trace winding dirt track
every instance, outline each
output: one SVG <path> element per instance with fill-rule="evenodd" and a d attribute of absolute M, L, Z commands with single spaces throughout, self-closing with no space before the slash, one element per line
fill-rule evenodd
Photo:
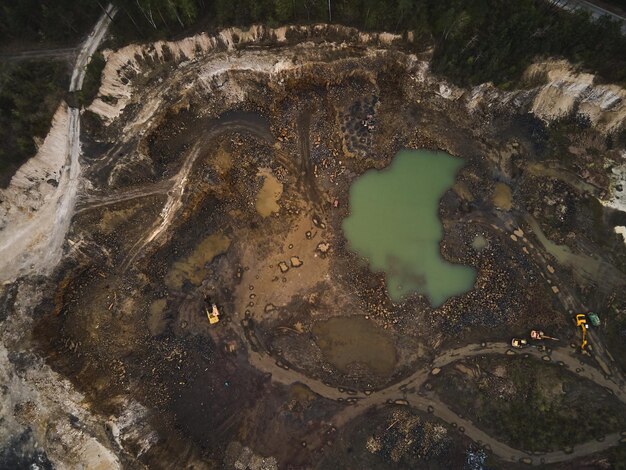
<path fill-rule="evenodd" d="M 419 370 L 407 378 L 384 389 L 365 392 L 335 388 L 290 369 L 269 355 L 250 351 L 249 358 L 251 364 L 264 373 L 271 374 L 273 381 L 286 385 L 298 382 L 305 384 L 315 393 L 329 399 L 347 402 L 346 408 L 334 417 L 333 424 L 340 427 L 371 407 L 394 403 L 407 405 L 424 412 L 430 413 L 448 423 L 498 457 L 506 461 L 538 465 L 562 462 L 599 452 L 626 442 L 626 432 L 610 434 L 599 440 L 593 440 L 562 450 L 547 453 L 529 452 L 513 448 L 490 436 L 469 420 L 459 416 L 433 394 L 422 388 L 431 375 L 432 371 L 466 358 L 496 354 L 516 355 L 521 354 L 531 360 L 540 360 L 558 365 L 609 390 L 617 398 L 626 406 L 626 392 L 625 381 L 598 338 L 594 337 L 595 353 L 593 357 L 600 368 L 593 367 L 581 360 L 582 356 L 572 348 L 560 347 L 543 351 L 533 347 L 522 350 L 512 350 L 507 342 L 472 344 L 442 352 L 433 360 L 429 369 Z M 526 236 L 515 236 L 519 244 L 526 247 L 524 251 L 532 260 L 550 286 L 560 286 L 555 294 L 567 312 L 585 311 L 583 306 L 555 275 L 546 269 L 547 258 Z M 521 232 L 513 216 L 501 216 L 497 218 L 486 214 L 473 222 L 486 224 L 499 231 L 508 238 Z"/>
<path fill-rule="evenodd" d="M 69 108 L 67 132 L 68 144 L 68 152 L 57 189 L 33 216 L 7 229 L 0 240 L 0 281 L 9 281 L 27 273 L 45 273 L 57 265 L 63 255 L 63 244 L 72 219 L 79 186 L 81 181 L 80 156 L 80 111 L 76 108 Z M 81 91 L 87 65 L 107 33 L 111 20 L 118 10 L 110 4 L 102 15 L 87 40 L 83 43 L 72 72 L 69 92 Z"/>
<path fill-rule="evenodd" d="M 242 131 L 251 133 L 273 144 L 275 140 L 269 129 L 270 127 L 238 115 L 237 117 L 221 119 L 215 122 L 211 128 L 207 130 L 194 146 L 187 156 L 182 166 L 176 175 L 172 177 L 170 189 L 167 193 L 168 198 L 162 210 L 158 221 L 147 235 L 143 237 L 134 245 L 124 263 L 124 269 L 128 268 L 142 251 L 164 234 L 183 206 L 189 178 L 192 169 L 198 157 L 206 148 L 210 140 L 225 132 Z M 151 192 L 155 194 L 159 192 Z"/>
<path fill-rule="evenodd" d="M 626 433 L 616 433 L 563 450 L 547 453 L 534 453 L 512 448 L 486 433 L 473 423 L 459 416 L 433 394 L 421 388 L 431 376 L 431 370 L 445 366 L 466 358 L 494 354 L 522 354 L 529 359 L 555 363 L 584 378 L 606 388 L 626 405 L 626 391 L 623 378 L 598 339 L 594 338 L 596 353 L 593 357 L 601 368 L 595 368 L 581 361 L 581 356 L 572 349 L 563 347 L 542 352 L 535 348 L 527 348 L 520 352 L 513 351 L 507 343 L 494 343 L 472 344 L 443 352 L 433 360 L 429 369 L 420 370 L 398 383 L 377 391 L 350 391 L 332 387 L 289 368 L 271 355 L 249 349 L 249 362 L 258 370 L 271 376 L 272 381 L 286 385 L 302 383 L 322 397 L 347 403 L 345 409 L 335 416 L 333 422 L 334 426 L 341 426 L 372 407 L 395 403 L 407 405 L 440 418 L 505 461 L 522 462 L 534 465 L 562 462 L 595 453 L 623 443 L 626 439 Z M 188 154 L 180 170 L 174 177 L 161 183 L 108 196 L 105 200 L 94 197 L 87 201 L 80 211 L 154 194 L 168 194 L 168 199 L 163 208 L 160 219 L 146 236 L 139 240 L 127 258 L 126 267 L 130 266 L 137 256 L 166 232 L 171 223 L 182 208 L 190 174 L 194 164 L 209 140 L 223 132 L 232 131 L 248 131 L 273 144 L 274 140 L 268 128 L 245 119 L 224 119 L 207 132 Z M 511 215 L 483 214 L 464 221 L 470 223 L 483 224 L 500 232 L 506 239 L 516 234 L 516 241 L 532 261 L 550 286 L 559 286 L 556 296 L 567 312 L 583 311 L 584 307 L 564 285 L 555 274 L 547 270 L 547 256 L 525 236 L 520 236 L 520 230 L 515 218 Z M 236 329 L 243 339 L 246 335 L 240 326 L 235 321 Z"/>
<path fill-rule="evenodd" d="M 322 397 L 346 403 L 345 408 L 334 417 L 333 425 L 341 426 L 372 407 L 395 403 L 407 405 L 440 418 L 503 460 L 538 465 L 565 461 L 602 451 L 626 441 L 626 433 L 616 433 L 563 450 L 546 453 L 534 453 L 512 448 L 487 434 L 472 422 L 459 416 L 433 394 L 422 388 L 431 376 L 431 371 L 466 358 L 494 354 L 522 354 L 532 360 L 541 360 L 554 363 L 609 390 L 626 405 L 625 382 L 599 339 L 592 336 L 596 350 L 594 357 L 600 368 L 592 367 L 582 362 L 573 349 L 562 347 L 543 352 L 531 347 L 520 352 L 512 351 L 507 343 L 493 343 L 473 344 L 445 351 L 435 358 L 428 369 L 419 370 L 402 381 L 380 390 L 362 391 L 346 390 L 332 387 L 289 368 L 271 355 L 249 349 L 249 362 L 258 370 L 271 376 L 272 381 L 286 385 L 302 383 Z M 168 194 L 158 221 L 132 248 L 124 264 L 127 269 L 141 253 L 163 236 L 183 206 L 188 183 L 194 164 L 209 141 L 221 133 L 229 131 L 248 131 L 274 144 L 274 138 L 267 127 L 244 119 L 234 118 L 219 121 L 201 137 L 189 153 L 177 174 L 163 182 L 99 198 L 95 196 L 85 199 L 79 212 L 126 200 L 157 194 Z M 584 307 L 558 278 L 555 274 L 546 270 L 547 258 L 537 246 L 520 234 L 519 224 L 511 214 L 481 214 L 465 221 L 486 225 L 515 240 L 531 259 L 550 286 L 558 286 L 557 298 L 567 312 L 584 311 Z M 308 159 L 308 123 L 305 115 L 299 127 L 302 160 L 299 168 L 304 178 L 311 169 Z M 237 321 L 235 328 L 241 336 L 246 337 Z M 77 161 L 72 162 L 71 170 L 78 171 Z M 70 155 L 77 157 L 79 151 L 73 150 Z"/>
<path fill-rule="evenodd" d="M 168 194 L 171 190 L 174 184 L 174 179 L 168 179 L 141 187 L 119 192 L 104 196 L 90 196 L 86 197 L 77 205 L 76 214 L 126 201 L 143 198 L 154 195 Z"/>
<path fill-rule="evenodd" d="M 433 394 L 420 389 L 431 376 L 432 369 L 440 368 L 466 358 L 496 354 L 522 354 L 527 357 L 555 363 L 586 379 L 590 380 L 608 389 L 626 405 L 626 391 L 595 368 L 584 365 L 571 349 L 561 348 L 544 353 L 534 348 L 529 348 L 520 353 L 513 351 L 507 343 L 485 343 L 481 345 L 470 345 L 446 351 L 433 360 L 431 369 L 417 371 L 406 379 L 382 390 L 367 392 L 348 391 L 332 387 L 286 367 L 267 354 L 250 352 L 249 359 L 251 364 L 264 373 L 271 374 L 273 381 L 286 385 L 298 382 L 304 384 L 317 394 L 329 399 L 347 402 L 346 408 L 333 418 L 333 424 L 337 427 L 343 425 L 371 407 L 394 403 L 405 404 L 433 415 L 447 422 L 503 460 L 515 462 L 522 461 L 535 465 L 561 462 L 601 451 L 620 444 L 623 440 L 622 434 L 616 433 L 606 436 L 601 441 L 594 440 L 574 446 L 570 449 L 546 453 L 533 453 L 515 449 L 488 435 L 470 421 L 459 416 Z"/>

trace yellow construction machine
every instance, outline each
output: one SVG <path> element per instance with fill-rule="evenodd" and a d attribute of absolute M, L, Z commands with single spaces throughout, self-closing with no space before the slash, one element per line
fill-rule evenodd
<path fill-rule="evenodd" d="M 213 325 L 219 322 L 220 318 L 220 313 L 216 305 L 217 304 L 211 304 L 211 311 L 207 308 L 205 308 L 205 312 L 207 316 L 210 325 Z"/>
<path fill-rule="evenodd" d="M 575 318 L 576 318 L 576 326 L 581 328 L 582 335 L 581 350 L 584 351 L 587 345 L 587 340 L 586 338 L 587 334 L 587 330 L 589 327 L 586 314 L 577 314 Z"/>

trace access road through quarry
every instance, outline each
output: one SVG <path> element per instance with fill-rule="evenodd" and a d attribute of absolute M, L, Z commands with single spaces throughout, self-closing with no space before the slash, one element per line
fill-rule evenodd
<path fill-rule="evenodd" d="M 80 110 L 64 104 L 68 108 L 67 131 L 67 154 L 56 190 L 51 194 L 37 212 L 6 228 L 0 235 L 0 282 L 9 282 L 22 275 L 29 273 L 45 274 L 55 267 L 62 258 L 64 241 L 74 213 L 74 208 L 80 183 Z M 104 40 L 112 19 L 118 10 L 110 3 L 81 48 L 72 72 L 69 92 L 76 92 L 81 90 L 87 66 L 93 54 Z"/>

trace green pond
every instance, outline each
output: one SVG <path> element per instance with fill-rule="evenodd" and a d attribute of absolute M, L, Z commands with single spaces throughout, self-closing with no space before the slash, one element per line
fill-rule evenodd
<path fill-rule="evenodd" d="M 438 216 L 439 199 L 453 184 L 457 173 L 464 164 L 462 160 L 444 152 L 421 150 L 403 150 L 397 154 L 390 166 L 380 171 L 370 170 L 356 180 L 350 188 L 350 215 L 343 221 L 343 230 L 352 250 L 367 259 L 372 270 L 385 272 L 389 297 L 398 302 L 413 292 L 425 295 L 434 307 L 440 306 L 450 297 L 464 293 L 472 288 L 477 274 L 473 268 L 448 262 L 442 258 L 439 246 L 443 233 L 442 226 Z"/>

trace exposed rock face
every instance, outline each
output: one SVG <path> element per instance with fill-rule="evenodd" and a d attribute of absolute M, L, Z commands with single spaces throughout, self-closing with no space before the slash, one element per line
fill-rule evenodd
<path fill-rule="evenodd" d="M 355 29 L 341 26 L 320 24 L 312 27 L 294 26 L 272 29 L 258 25 L 246 30 L 235 28 L 225 29 L 215 36 L 209 36 L 204 33 L 175 42 L 160 41 L 147 45 L 131 45 L 114 52 L 110 51 L 105 54 L 107 64 L 103 72 L 103 79 L 99 98 L 95 100 L 89 109 L 100 115 L 109 123 L 117 117 L 132 99 L 133 95 L 132 79 L 143 74 L 146 65 L 161 62 L 172 62 L 182 68 L 203 61 L 207 66 L 203 67 L 206 72 L 198 78 L 208 87 L 222 88 L 228 80 L 229 74 L 236 70 L 245 70 L 278 75 L 281 71 L 298 67 L 293 61 L 286 57 L 276 57 L 275 51 L 265 54 L 246 53 L 244 57 L 230 54 L 238 49 L 256 45 L 288 46 L 299 42 L 309 49 L 318 46 L 308 41 L 323 39 L 330 37 L 336 38 L 332 47 L 342 48 L 349 44 L 373 47 L 385 47 L 401 42 L 401 36 L 388 33 L 362 33 Z M 137 121 L 144 122 L 143 116 Z"/>
<path fill-rule="evenodd" d="M 178 95 L 183 107 L 185 99 L 193 90 L 219 94 L 226 107 L 245 101 L 248 92 L 237 83 L 237 72 L 267 75 L 269 81 L 279 86 L 290 76 L 302 75 L 332 50 L 340 51 L 354 46 L 367 47 L 363 53 L 368 56 L 377 56 L 402 46 L 402 36 L 385 33 L 362 33 L 353 28 L 322 24 L 309 27 L 293 26 L 274 29 L 256 25 L 246 30 L 231 27 L 212 37 L 204 33 L 177 41 L 160 41 L 145 45 L 130 45 L 115 51 L 105 51 L 107 61 L 99 94 L 89 110 L 101 117 L 107 125 L 120 126 L 126 138 L 145 133 L 160 112 L 165 97 Z M 514 113 L 530 112 L 548 122 L 574 112 L 586 116 L 597 129 L 608 134 L 623 128 L 626 117 L 626 91 L 614 85 L 594 85 L 594 75 L 576 72 L 566 61 L 551 61 L 532 65 L 527 72 L 528 77 L 545 77 L 547 83 L 530 90 L 504 92 L 486 84 L 465 91 L 429 74 L 427 62 L 421 61 L 411 54 L 403 54 L 405 65 L 416 81 L 432 85 L 436 96 L 450 100 L 463 99 L 471 113 L 483 107 L 502 108 Z M 19 229 L 59 191 L 55 191 L 66 166 L 68 121 L 68 107 L 63 103 L 55 114 L 52 129 L 35 157 L 22 166 L 7 189 L 0 191 L 0 247 L 19 235 Z M 168 75 L 146 82 L 156 64 L 166 64 L 170 71 Z M 123 120 L 117 119 L 130 103 L 137 109 Z M 274 47 L 262 50 L 245 48 L 259 45 Z M 18 273 L 5 268 L 14 276 Z M 53 218 L 47 218 L 47 223 L 53 222 Z M 234 53 L 243 49 L 245 53 Z"/>
<path fill-rule="evenodd" d="M 54 191 L 58 184 L 61 172 L 66 162 L 67 148 L 67 132 L 68 120 L 67 109 L 65 105 L 60 105 L 54 116 L 51 129 L 40 147 L 36 155 L 23 165 L 12 178 L 10 186 L 6 189 L 0 189 L 0 232 L 24 215 L 38 210 L 49 195 Z"/>
<path fill-rule="evenodd" d="M 531 111 L 539 117 L 548 121 L 565 116 L 575 111 L 579 115 L 587 117 L 593 125 L 604 133 L 614 132 L 623 127 L 626 117 L 626 90 L 614 85 L 594 84 L 596 76 L 589 74 L 576 72 L 570 64 L 565 61 L 551 61 L 532 65 L 526 72 L 527 76 L 538 75 L 547 77 L 548 83 L 540 88 L 533 100 Z"/>
<path fill-rule="evenodd" d="M 0 432 L 0 448 L 4 448 L 13 437 L 30 431 L 35 442 L 35 447 L 44 451 L 47 458 L 58 468 L 70 468 L 83 465 L 93 468 L 121 468 L 120 460 L 107 435 L 103 420 L 88 409 L 83 402 L 84 396 L 75 390 L 69 381 L 52 370 L 43 360 L 27 349 L 33 304 L 41 297 L 34 291 L 35 286 L 24 284 L 15 288 L 12 310 L 0 324 L 0 377 L 3 387 L 0 397 L 0 412 L 3 422 Z"/>

